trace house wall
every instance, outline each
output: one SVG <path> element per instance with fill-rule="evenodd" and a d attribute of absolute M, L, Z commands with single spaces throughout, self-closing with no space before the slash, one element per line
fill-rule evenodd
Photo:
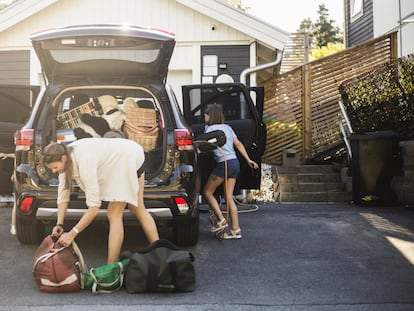
<path fill-rule="evenodd" d="M 107 0 L 103 2 L 99 0 L 60 0 L 12 27 L 0 33 L 1 50 L 8 51 L 17 49 L 31 51 L 31 67 L 30 84 L 41 84 L 40 65 L 31 47 L 29 37 L 31 33 L 45 29 L 77 24 L 119 24 L 147 26 L 164 29 L 175 33 L 177 42 L 170 65 L 170 77 L 179 76 L 181 80 L 190 81 L 197 84 L 201 81 L 200 66 L 200 55 L 201 45 L 249 45 L 254 39 L 228 26 L 178 3 L 174 0 Z M 183 73 L 191 75 L 190 77 L 182 77 Z M 175 76 L 174 71 L 179 72 Z M 173 90 L 177 91 L 176 85 Z"/>
<path fill-rule="evenodd" d="M 363 15 L 356 19 L 354 21 L 351 16 L 351 10 L 352 6 L 351 3 L 354 0 L 347 0 L 345 3 L 345 23 L 347 28 L 346 37 L 346 47 L 351 47 L 357 45 L 370 39 L 374 38 L 373 12 L 373 0 L 363 0 Z"/>
<path fill-rule="evenodd" d="M 239 81 L 240 74 L 244 69 L 249 67 L 250 55 L 250 47 L 247 45 L 219 46 L 212 45 L 208 46 L 202 46 L 201 51 L 201 56 L 202 68 L 201 77 L 205 79 L 210 77 L 212 81 L 210 82 L 216 82 L 217 77 L 223 74 L 226 74 L 232 77 L 234 81 Z M 203 68 L 204 70 L 203 57 L 210 55 L 214 55 L 218 57 L 217 66 L 217 74 L 213 76 L 208 75 L 204 75 Z M 225 65 L 226 68 L 220 68 L 220 63 L 223 67 Z"/>
<path fill-rule="evenodd" d="M 414 37 L 414 23 L 410 23 L 402 26 L 401 29 L 398 21 L 408 15 L 414 12 L 414 1 L 410 0 L 373 0 L 374 6 L 373 5 L 374 25 L 374 36 L 377 37 L 394 30 L 399 30 L 398 40 L 399 44 L 399 56 L 403 56 L 414 53 L 414 40 L 411 39 Z M 413 20 L 414 16 L 410 19 Z"/>
<path fill-rule="evenodd" d="M 363 15 L 354 21 L 351 21 L 351 7 L 354 0 L 344 0 L 345 8 L 345 27 L 346 31 L 345 40 L 346 47 L 351 47 L 357 45 L 370 39 L 377 38 L 385 34 L 398 30 L 398 55 L 399 57 L 414 53 L 414 40 L 411 39 L 414 37 L 414 22 L 401 25 L 400 28 L 399 20 L 414 12 L 414 1 L 410 0 L 363 0 Z M 409 17 L 413 20 L 414 16 Z"/>

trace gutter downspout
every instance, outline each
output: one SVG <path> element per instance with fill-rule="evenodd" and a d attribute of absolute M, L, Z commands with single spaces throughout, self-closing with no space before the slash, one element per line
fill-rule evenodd
<path fill-rule="evenodd" d="M 248 68 L 242 71 L 240 75 L 240 82 L 246 85 L 246 78 L 248 74 L 266 69 L 277 66 L 281 61 L 282 59 L 282 51 L 278 50 L 277 49 L 277 53 L 276 60 L 272 62 L 253 67 Z M 241 198 L 242 202 L 246 202 L 248 201 L 247 196 L 248 198 L 248 194 L 246 189 L 241 189 L 240 200 Z"/>
<path fill-rule="evenodd" d="M 272 62 L 260 65 L 253 67 L 248 68 L 242 71 L 240 75 L 240 82 L 246 85 L 246 80 L 247 75 L 250 75 L 251 73 L 267 69 L 273 67 L 277 66 L 281 61 L 282 59 L 282 51 L 279 51 L 278 49 L 277 53 L 276 60 Z"/>

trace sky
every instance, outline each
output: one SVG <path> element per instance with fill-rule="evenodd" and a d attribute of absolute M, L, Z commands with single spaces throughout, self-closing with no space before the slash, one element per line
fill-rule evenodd
<path fill-rule="evenodd" d="M 242 0 L 242 7 L 251 7 L 247 12 L 288 32 L 295 32 L 297 31 L 302 20 L 309 17 L 314 23 L 318 18 L 318 14 L 319 4 L 324 4 L 328 10 L 329 18 L 335 20 L 336 23 L 333 25 L 340 27 L 343 31 L 343 0 Z"/>

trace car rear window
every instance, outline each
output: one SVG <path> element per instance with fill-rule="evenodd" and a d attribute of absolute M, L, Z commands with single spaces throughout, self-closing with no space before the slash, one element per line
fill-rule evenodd
<path fill-rule="evenodd" d="M 50 54 L 56 62 L 63 63 L 71 63 L 80 61 L 95 60 L 123 60 L 146 64 L 154 62 L 158 57 L 163 44 L 156 42 L 140 41 L 139 39 L 127 38 L 123 40 L 119 39 L 105 37 L 103 38 L 89 38 L 83 39 L 73 38 L 45 41 L 42 45 L 44 50 L 48 50 Z"/>

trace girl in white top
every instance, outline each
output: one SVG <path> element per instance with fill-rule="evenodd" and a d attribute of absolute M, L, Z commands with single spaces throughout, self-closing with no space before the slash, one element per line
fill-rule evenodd
<path fill-rule="evenodd" d="M 143 167 L 145 155 L 142 147 L 134 141 L 120 138 L 84 138 L 67 146 L 59 143 L 51 143 L 44 150 L 43 156 L 47 167 L 55 173 L 59 173 L 59 182 L 57 202 L 58 206 L 57 225 L 53 228 L 52 235 L 59 236 L 59 242 L 64 246 L 70 245 L 78 234 L 86 228 L 98 214 L 102 201 L 108 201 L 107 215 L 109 222 L 108 253 L 107 264 L 118 261 L 124 237 L 123 211 L 127 203 L 130 210 L 140 222 L 146 236 L 150 243 L 159 239 L 157 228 L 154 220 L 145 207 L 143 198 L 144 186 L 144 171 Z M 88 209 L 75 226 L 68 232 L 64 232 L 63 225 L 66 212 L 69 203 L 73 179 L 77 182 L 81 189 L 85 192 L 86 202 Z"/>
<path fill-rule="evenodd" d="M 210 105 L 206 110 L 204 117 L 207 125 L 206 133 L 216 130 L 220 130 L 224 132 L 226 137 L 226 142 L 219 150 L 215 148 L 214 153 L 217 164 L 208 178 L 204 191 L 204 197 L 218 220 L 210 230 L 215 233 L 217 237 L 221 236 L 224 239 L 241 239 L 241 230 L 238 218 L 238 212 L 237 207 L 233 199 L 233 194 L 237 178 L 240 171 L 240 165 L 234 147 L 235 146 L 251 168 L 258 169 L 258 164 L 251 160 L 244 146 L 237 137 L 232 128 L 228 125 L 224 124 L 224 115 L 221 106 L 217 105 Z M 229 207 L 229 211 L 231 222 L 231 230 L 227 231 L 222 234 L 216 234 L 223 231 L 228 225 L 221 211 L 218 203 L 214 196 L 214 192 L 222 183 L 225 188 L 225 199 Z"/>

